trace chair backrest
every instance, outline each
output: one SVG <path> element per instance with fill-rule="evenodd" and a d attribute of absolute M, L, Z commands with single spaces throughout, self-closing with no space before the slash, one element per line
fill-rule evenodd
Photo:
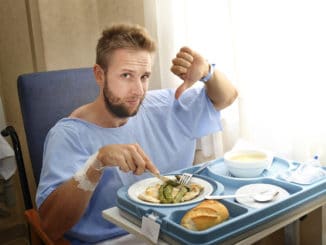
<path fill-rule="evenodd" d="M 60 119 L 69 115 L 74 109 L 95 99 L 98 94 L 98 87 L 94 78 L 92 68 L 82 68 L 78 69 L 74 69 L 54 71 L 42 72 L 20 75 L 17 82 L 19 99 L 22 113 L 27 142 L 31 160 L 35 181 L 38 186 L 42 164 L 43 146 L 47 134 L 50 128 Z"/>

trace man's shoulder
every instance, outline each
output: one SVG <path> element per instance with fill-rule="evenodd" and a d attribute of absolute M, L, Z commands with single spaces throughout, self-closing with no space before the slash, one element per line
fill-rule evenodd
<path fill-rule="evenodd" d="M 155 89 L 157 90 L 152 90 L 148 91 L 145 97 L 144 104 L 147 105 L 152 105 L 169 104 L 173 100 L 174 96 L 174 90 L 172 89 Z"/>
<path fill-rule="evenodd" d="M 175 97 L 175 89 L 158 89 L 156 90 L 152 90 L 148 91 L 145 98 L 144 103 L 145 106 L 161 106 L 174 105 L 176 100 Z M 185 91 L 182 94 L 178 101 L 183 103 L 184 102 L 188 102 L 193 100 L 197 100 L 195 99 L 202 96 L 199 95 L 205 96 L 206 95 L 205 90 L 203 86 L 195 86 L 190 88 L 189 88 Z"/>
<path fill-rule="evenodd" d="M 57 134 L 55 133 L 61 134 L 65 132 L 65 134 L 78 134 L 80 130 L 86 126 L 84 121 L 79 119 L 67 117 L 59 120 L 50 130 L 50 132 L 53 134 Z"/>
<path fill-rule="evenodd" d="M 175 89 L 170 89 L 166 88 L 168 89 L 156 89 L 147 91 L 146 97 L 157 97 L 166 96 L 170 97 L 173 93 L 174 94 Z"/>

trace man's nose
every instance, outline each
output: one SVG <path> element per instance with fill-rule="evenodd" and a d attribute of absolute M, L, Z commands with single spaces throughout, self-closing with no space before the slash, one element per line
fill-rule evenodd
<path fill-rule="evenodd" d="M 136 79 L 138 80 L 134 82 L 133 91 L 133 93 L 140 96 L 143 95 L 144 91 L 144 86 L 141 80 L 142 79 Z"/>

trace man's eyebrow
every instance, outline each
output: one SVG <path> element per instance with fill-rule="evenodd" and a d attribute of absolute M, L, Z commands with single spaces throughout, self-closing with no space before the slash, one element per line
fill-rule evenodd
<path fill-rule="evenodd" d="M 121 70 L 123 71 L 121 72 L 124 72 L 135 73 L 135 71 L 130 69 L 125 68 Z"/>
<path fill-rule="evenodd" d="M 131 69 L 125 68 L 121 70 L 123 71 L 121 72 L 133 73 L 137 73 L 137 71 Z M 151 75 L 151 71 L 146 71 L 142 73 L 145 75 Z"/>

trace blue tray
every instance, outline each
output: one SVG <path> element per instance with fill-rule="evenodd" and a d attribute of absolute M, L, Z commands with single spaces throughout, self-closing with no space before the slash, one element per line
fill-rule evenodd
<path fill-rule="evenodd" d="M 196 177 L 200 177 L 214 184 L 214 194 L 233 194 L 239 188 L 247 184 L 256 183 L 269 184 L 276 185 L 286 190 L 290 195 L 285 199 L 271 203 L 262 208 L 258 209 L 252 208 L 239 203 L 234 199 L 226 199 L 220 201 L 228 208 L 230 215 L 229 219 L 220 224 L 203 231 L 193 231 L 186 229 L 180 225 L 181 219 L 186 212 L 198 204 L 198 203 L 173 207 L 168 207 L 144 205 L 135 202 L 128 197 L 128 186 L 122 187 L 118 192 L 117 206 L 126 214 L 126 218 L 132 221 L 136 220 L 139 225 L 143 216 L 148 216 L 151 214 L 157 216 L 156 222 L 161 225 L 160 237 L 165 240 L 183 244 L 204 244 L 208 245 L 220 243 L 267 222 L 287 212 L 292 209 L 326 193 L 326 178 L 311 185 L 305 186 L 286 182 L 277 178 L 278 173 L 286 170 L 291 167 L 288 162 L 279 158 L 274 158 L 271 168 L 262 175 L 257 178 L 243 179 L 245 178 L 235 178 L 231 176 L 225 175 L 220 171 L 219 167 L 223 166 L 223 159 L 217 159 L 211 163 L 209 167 Z M 193 172 L 201 166 L 197 165 L 193 167 L 179 171 L 178 173 L 185 172 Z M 170 173 L 175 174 L 176 172 Z"/>
<path fill-rule="evenodd" d="M 274 157 L 271 165 L 268 170 L 264 170 L 260 176 L 253 178 L 238 178 L 234 176 L 233 177 L 229 171 L 228 171 L 223 159 L 223 158 L 218 159 L 214 161 L 210 165 L 207 169 L 208 171 L 207 175 L 215 179 L 216 178 L 217 179 L 222 178 L 235 180 L 234 179 L 240 180 L 239 179 L 248 181 L 261 179 L 269 177 L 271 178 L 276 177 L 283 172 L 284 172 L 291 168 L 294 168 L 295 166 L 289 162 L 285 160 L 281 159 L 277 157 Z"/>

